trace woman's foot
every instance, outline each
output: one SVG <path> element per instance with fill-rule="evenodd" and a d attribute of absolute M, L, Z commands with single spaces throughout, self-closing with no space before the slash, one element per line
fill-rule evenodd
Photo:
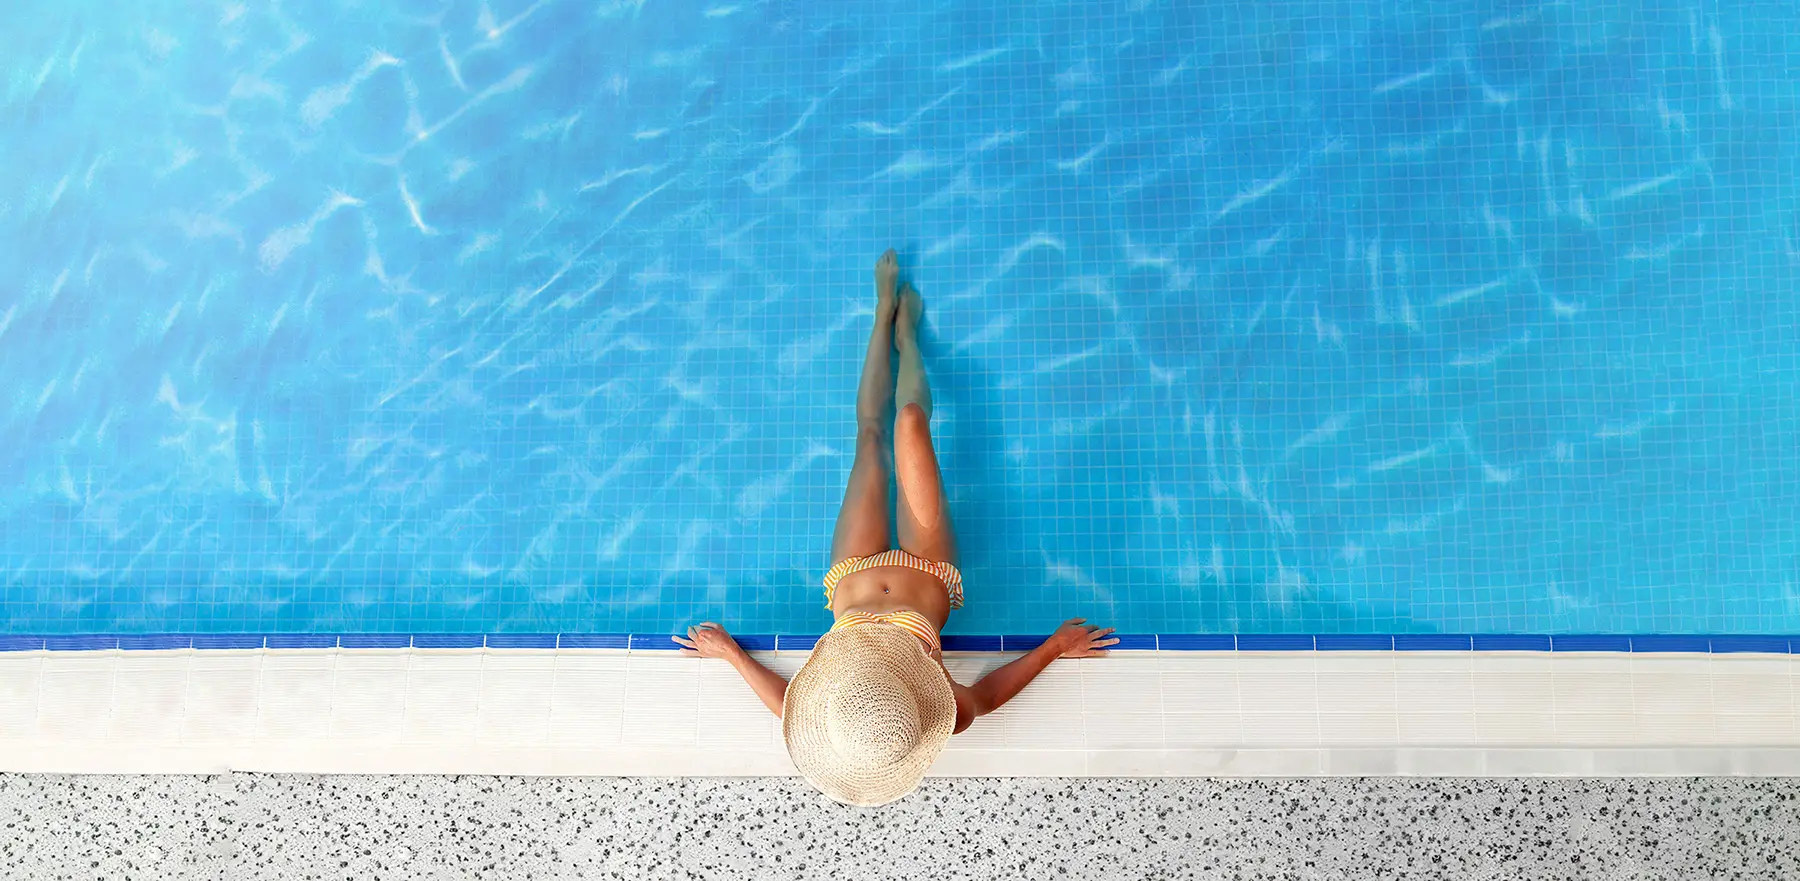
<path fill-rule="evenodd" d="M 896 308 L 897 257 L 894 249 L 888 249 L 878 260 L 874 270 L 878 299 L 876 314 L 877 321 L 894 317 Z"/>

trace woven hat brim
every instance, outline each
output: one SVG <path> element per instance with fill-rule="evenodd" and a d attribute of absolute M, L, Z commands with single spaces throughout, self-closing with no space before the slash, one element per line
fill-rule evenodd
<path fill-rule="evenodd" d="M 895 626 L 866 625 L 826 634 L 815 646 L 810 658 L 789 684 L 784 699 L 782 733 L 789 753 L 800 773 L 828 796 L 844 804 L 867 807 L 884 805 L 914 791 L 952 733 L 955 721 L 955 698 L 944 672 L 915 636 Z M 866 665 L 877 665 L 901 681 L 917 702 L 922 731 L 916 746 L 893 762 L 877 767 L 861 767 L 842 758 L 833 746 L 824 724 L 831 683 L 845 675 L 853 675 Z"/>

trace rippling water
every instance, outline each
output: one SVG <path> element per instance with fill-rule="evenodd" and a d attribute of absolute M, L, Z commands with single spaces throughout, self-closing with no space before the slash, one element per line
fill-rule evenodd
<path fill-rule="evenodd" d="M 872 316 L 871 264 L 890 245 L 923 296 L 937 435 L 971 598 L 953 632 L 1030 632 L 1077 613 L 1134 631 L 1800 631 L 1800 88 L 1800 39 L 1791 12 L 1769 4 L 1457 3 L 1397 8 L 1360 3 L 894 4 L 766 2 L 31 3 L 13 4 L 0 48 L 0 632 L 657 630 L 711 617 L 743 631 L 817 632 L 827 623 L 816 589 L 854 447 L 853 394 Z"/>

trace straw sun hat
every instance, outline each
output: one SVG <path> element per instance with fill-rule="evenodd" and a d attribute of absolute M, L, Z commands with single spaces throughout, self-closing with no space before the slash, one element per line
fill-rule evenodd
<path fill-rule="evenodd" d="M 943 670 L 926 652 L 918 638 L 896 626 L 867 625 L 843 629 L 821 637 L 807 662 L 787 686 L 782 717 L 782 732 L 789 753 L 799 771 L 830 798 L 848 805 L 870 807 L 893 802 L 914 790 L 952 733 L 956 714 L 954 694 Z"/>

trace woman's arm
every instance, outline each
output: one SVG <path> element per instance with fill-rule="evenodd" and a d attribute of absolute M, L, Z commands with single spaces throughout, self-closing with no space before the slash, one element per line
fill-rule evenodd
<path fill-rule="evenodd" d="M 1074 618 L 1066 622 L 1045 642 L 1025 655 L 989 673 L 968 690 L 976 716 L 984 715 L 998 708 L 1018 694 L 1031 681 L 1059 657 L 1091 657 L 1105 654 L 1104 647 L 1119 643 L 1117 638 L 1105 638 L 1113 632 L 1112 628 L 1103 629 L 1085 623 L 1084 619 Z"/>
<path fill-rule="evenodd" d="M 787 682 L 782 676 L 762 665 L 741 648 L 737 648 L 734 654 L 727 659 L 751 687 L 754 692 L 777 718 L 782 717 Z"/>
<path fill-rule="evenodd" d="M 778 718 L 782 716 L 787 681 L 778 674 L 759 663 L 737 644 L 721 626 L 711 621 L 689 628 L 687 638 L 671 637 L 686 648 L 685 653 L 725 659 L 733 666 L 769 710 Z"/>

